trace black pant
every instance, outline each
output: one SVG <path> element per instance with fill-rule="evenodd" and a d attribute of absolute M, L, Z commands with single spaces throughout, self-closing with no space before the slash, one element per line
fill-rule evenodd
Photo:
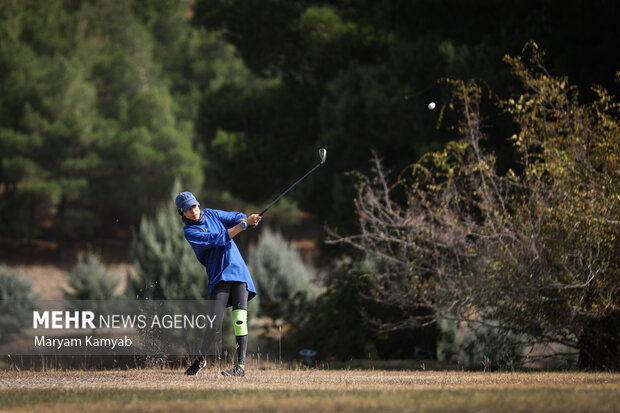
<path fill-rule="evenodd" d="M 247 310 L 248 296 L 248 292 L 246 283 L 234 281 L 222 281 L 217 284 L 214 289 L 211 298 L 217 302 L 216 314 L 224 314 L 225 309 L 229 306 L 233 306 L 233 310 Z M 245 358 L 247 350 L 248 335 L 241 336 L 236 336 L 237 363 L 243 365 L 245 364 Z"/>
<path fill-rule="evenodd" d="M 223 313 L 226 307 L 232 306 L 234 310 L 242 309 L 247 310 L 248 292 L 246 283 L 235 281 L 220 281 L 215 287 L 212 294 L 211 299 L 218 301 L 217 307 L 218 313 Z"/>

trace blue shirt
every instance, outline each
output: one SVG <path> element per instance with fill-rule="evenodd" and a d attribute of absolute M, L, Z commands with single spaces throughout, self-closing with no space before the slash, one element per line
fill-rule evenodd
<path fill-rule="evenodd" d="M 206 218 L 204 224 L 188 225 L 184 226 L 184 236 L 193 249 L 198 260 L 205 266 L 209 282 L 208 287 L 208 297 L 210 299 L 215 286 L 222 281 L 234 281 L 245 282 L 249 293 L 248 302 L 256 295 L 256 290 L 248 269 L 236 245 L 228 233 L 228 229 L 238 224 L 239 220 L 247 218 L 245 214 L 238 212 L 229 212 L 207 208 L 201 211 Z"/>

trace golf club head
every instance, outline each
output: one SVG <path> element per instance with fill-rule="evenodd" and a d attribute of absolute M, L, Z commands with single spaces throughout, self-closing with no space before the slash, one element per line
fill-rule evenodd
<path fill-rule="evenodd" d="M 321 164 L 325 163 L 327 155 L 327 150 L 324 148 L 320 148 L 319 151 L 319 156 L 321 160 Z"/>

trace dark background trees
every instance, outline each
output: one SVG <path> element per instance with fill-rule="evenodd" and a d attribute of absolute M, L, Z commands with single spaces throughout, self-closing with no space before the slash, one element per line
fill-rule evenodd
<path fill-rule="evenodd" d="M 247 64 L 258 75 L 278 79 L 277 93 L 270 88 L 254 94 L 253 99 L 239 98 L 239 112 L 214 113 L 207 108 L 198 129 L 199 138 L 211 146 L 218 130 L 230 131 L 260 145 L 263 157 L 269 158 L 287 148 L 288 171 L 301 172 L 318 144 L 331 149 L 330 174 L 313 178 L 299 195 L 302 204 L 333 224 L 350 225 L 351 181 L 342 174 L 352 169 L 367 170 L 368 148 L 374 148 L 385 157 L 386 164 L 395 169 L 403 168 L 429 150 L 439 148 L 454 136 L 447 128 L 436 129 L 438 112 L 427 114 L 426 103 L 435 99 L 442 107 L 450 93 L 435 81 L 443 77 L 481 79 L 496 93 L 507 97 L 518 87 L 501 58 L 506 54 L 518 55 L 526 41 L 534 39 L 548 52 L 547 64 L 552 72 L 568 75 L 571 82 L 584 88 L 584 96 L 592 98 L 587 89 L 593 81 L 604 85 L 613 92 L 617 87 L 614 82 L 616 66 L 614 54 L 609 52 L 618 46 L 612 31 L 619 6 L 611 1 L 579 2 L 551 2 L 529 1 L 497 4 L 485 1 L 369 1 L 357 2 L 323 1 L 239 1 L 196 1 L 194 21 L 210 30 L 221 30 L 225 38 L 237 47 Z M 505 141 L 515 127 L 499 114 L 491 112 L 489 123 L 498 131 L 490 136 L 488 144 L 495 148 L 501 168 L 511 167 L 514 154 Z M 223 170 L 235 155 L 222 159 L 217 150 L 207 156 Z M 265 183 L 262 175 L 252 176 L 241 166 L 238 173 L 253 183 Z M 258 117 L 247 114 L 243 107 L 262 106 Z M 251 149 L 249 145 L 236 145 L 241 157 Z M 219 106 L 219 97 L 212 96 L 207 107 Z M 271 117 L 286 117 L 287 123 L 271 122 Z M 274 187 L 283 187 L 279 173 L 273 182 Z M 230 94 L 226 94 L 221 102 L 229 104 Z M 274 94 L 287 98 L 269 98 Z"/>

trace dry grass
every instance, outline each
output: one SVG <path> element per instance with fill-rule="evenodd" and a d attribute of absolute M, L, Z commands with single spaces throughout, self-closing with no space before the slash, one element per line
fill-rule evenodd
<path fill-rule="evenodd" d="M 55 389 L 110 389 L 163 390 L 233 389 L 254 390 L 354 390 L 363 391 L 370 390 L 383 391 L 406 390 L 484 390 L 545 388 L 620 389 L 620 374 L 604 373 L 516 373 L 504 372 L 498 373 L 445 371 L 441 372 L 425 371 L 313 370 L 282 370 L 276 369 L 249 371 L 245 378 L 225 378 L 216 369 L 202 370 L 198 376 L 190 377 L 184 375 L 182 370 L 148 370 L 81 371 L 50 371 L 42 372 L 30 371 L 20 372 L 4 371 L 0 372 L 0 391 L 14 390 Z"/>
<path fill-rule="evenodd" d="M 620 374 L 604 373 L 502 373 L 382 371 L 340 370 L 250 370 L 246 378 L 224 378 L 215 370 L 211 369 L 195 377 L 184 376 L 181 370 L 137 370 L 92 372 L 78 371 L 17 372 L 11 371 L 0 371 L 0 406 L 8 411 L 61 411 L 65 412 L 92 411 L 239 411 L 415 411 L 419 412 L 444 411 L 542 411 L 546 412 L 585 411 L 619 412 L 620 402 Z"/>

